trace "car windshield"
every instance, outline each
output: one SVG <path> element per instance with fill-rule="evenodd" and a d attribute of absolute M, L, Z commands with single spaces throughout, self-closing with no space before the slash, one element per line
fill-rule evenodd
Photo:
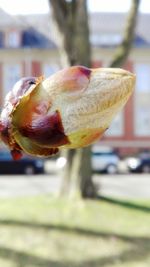
<path fill-rule="evenodd" d="M 113 152 L 93 152 L 92 154 L 96 156 L 115 156 L 117 155 Z"/>
<path fill-rule="evenodd" d="M 139 154 L 139 158 L 142 159 L 150 159 L 150 152 L 143 152 Z"/>

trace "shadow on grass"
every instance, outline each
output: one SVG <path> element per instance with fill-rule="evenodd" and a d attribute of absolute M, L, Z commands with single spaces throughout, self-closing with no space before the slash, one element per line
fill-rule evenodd
<path fill-rule="evenodd" d="M 81 262 L 67 261 L 61 262 L 63 261 L 53 260 L 41 257 L 37 255 L 34 255 L 29 252 L 22 252 L 11 248 L 0 246 L 0 258 L 7 259 L 11 260 L 13 265 L 16 264 L 15 266 L 28 267 L 28 266 L 47 267 L 101 267 L 99 266 L 104 267 L 109 265 L 114 266 L 119 262 L 120 264 L 128 262 L 132 263 L 133 262 L 145 261 L 148 256 L 150 256 L 150 239 L 145 240 L 145 238 L 137 238 L 131 237 L 129 238 L 133 241 L 129 249 L 117 254 L 108 256 L 104 256 L 97 258 L 97 257 L 94 259 L 84 260 Z M 118 234 L 117 238 L 121 240 L 122 240 L 122 235 L 120 238 Z M 112 234 L 110 234 L 110 238 L 112 236 L 116 236 Z"/>
<path fill-rule="evenodd" d="M 134 242 L 138 242 L 139 238 L 141 240 L 139 241 L 145 242 L 150 241 L 150 238 L 146 237 L 134 237 L 127 235 L 118 234 L 110 232 L 98 231 L 77 227 L 72 226 L 68 226 L 60 224 L 55 224 L 37 223 L 25 221 L 9 220 L 0 220 L 0 225 L 4 225 L 4 226 L 30 228 L 37 230 L 53 231 L 64 232 L 68 234 L 74 234 L 82 236 L 90 237 L 95 238 L 93 237 L 98 238 L 98 237 L 106 239 L 114 238 L 119 239 L 125 242 L 130 242 L 130 243 Z"/>
<path fill-rule="evenodd" d="M 49 267 L 53 266 L 58 267 L 65 267 L 65 265 L 57 263 L 57 262 L 49 260 L 50 259 L 43 259 L 42 257 L 36 256 L 26 252 L 21 252 L 14 249 L 9 248 L 0 246 L 0 258 L 4 258 L 8 259 L 14 263 L 15 261 L 16 265 L 16 266 L 20 266 L 23 267 L 31 265 L 39 267 Z M 14 264 L 13 265 L 14 267 Z"/>
<path fill-rule="evenodd" d="M 7 219 L 3 220 L 0 220 L 0 225 L 12 227 L 32 228 L 37 231 L 41 230 L 50 231 L 55 231 L 64 232 L 67 234 L 76 234 L 87 237 L 107 239 L 108 241 L 115 240 L 122 241 L 128 243 L 128 248 L 123 250 L 122 252 L 107 256 L 96 257 L 91 259 L 86 260 L 86 259 L 81 262 L 69 261 L 51 260 L 51 254 L 48 258 L 40 257 L 39 255 L 33 254 L 29 252 L 20 251 L 13 248 L 8 247 L 0 246 L 0 259 L 9 259 L 12 263 L 13 266 L 28 267 L 28 266 L 47 267 L 105 267 L 109 265 L 114 267 L 119 263 L 121 267 L 121 265 L 127 263 L 131 264 L 133 262 L 145 262 L 150 255 L 150 237 L 137 237 L 109 232 L 103 232 L 77 227 L 62 225 L 39 223 L 27 221 L 12 220 Z M 143 212 L 150 212 L 150 208 L 143 206 L 120 200 L 113 199 L 109 198 L 101 197 L 101 201 L 106 201 L 116 205 L 120 205 L 126 208 L 136 209 Z"/>
<path fill-rule="evenodd" d="M 149 207 L 143 205 L 139 205 L 132 202 L 122 200 L 108 197 L 101 196 L 96 198 L 99 199 L 99 200 L 107 202 L 112 204 L 121 206 L 129 209 L 133 209 L 138 210 L 144 212 L 150 213 L 150 207 Z"/>
<path fill-rule="evenodd" d="M 104 267 L 110 265 L 108 266 L 113 266 L 117 265 L 117 267 L 119 262 L 119 266 L 122 266 L 122 264 L 136 262 L 144 261 L 145 264 L 147 257 L 149 257 L 150 255 L 150 239 L 147 239 L 147 242 L 144 241 L 139 239 L 138 242 L 133 238 L 133 242 L 134 241 L 131 246 L 130 249 L 125 250 L 119 254 L 112 255 L 104 257 L 100 257 L 100 258 L 85 262 L 83 264 L 79 264 L 78 267 L 85 267 L 83 266 L 90 267 Z"/>
<path fill-rule="evenodd" d="M 25 221 L 9 220 L 5 219 L 7 220 L 0 220 L 0 225 L 4 225 L 4 226 L 30 228 L 37 230 L 54 231 L 62 232 L 66 232 L 68 234 L 77 234 L 81 236 L 86 236 L 86 237 L 110 239 L 113 238 L 121 240 L 125 242 L 135 243 L 140 242 L 146 243 L 150 242 L 150 238 L 148 237 L 138 237 L 134 236 L 134 237 L 129 235 L 117 234 L 112 232 L 96 231 L 88 229 L 78 227 L 62 225 L 58 224 L 57 225 L 55 224 L 37 223 Z"/>

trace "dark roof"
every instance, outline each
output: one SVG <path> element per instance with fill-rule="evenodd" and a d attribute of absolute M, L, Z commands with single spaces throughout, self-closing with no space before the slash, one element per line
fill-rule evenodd
<path fill-rule="evenodd" d="M 134 41 L 135 48 L 136 47 L 146 47 L 150 46 L 150 43 L 142 37 L 138 35 L 136 35 Z"/>
<path fill-rule="evenodd" d="M 2 31 L 6 28 L 15 28 L 23 32 L 23 39 L 22 46 L 25 47 L 53 48 L 55 48 L 58 40 L 58 35 L 54 26 L 53 21 L 51 14 L 44 14 L 21 16 L 11 16 L 1 9 L 0 10 L 0 31 Z M 93 46 L 100 47 L 113 47 L 117 45 L 121 42 L 122 35 L 122 31 L 125 25 L 127 17 L 127 13 L 89 13 L 89 21 L 91 36 L 91 42 Z M 137 26 L 136 27 L 136 35 L 134 43 L 135 47 L 150 47 L 150 29 L 149 24 L 150 18 L 150 14 L 143 14 L 139 13 Z"/>
<path fill-rule="evenodd" d="M 49 39 L 43 34 L 39 32 L 35 29 L 34 28 L 31 28 L 24 30 L 22 34 L 22 47 L 26 47 L 39 48 L 48 48 L 52 49 L 56 48 L 56 46 L 54 42 Z"/>
<path fill-rule="evenodd" d="M 91 41 L 92 45 L 98 47 L 113 47 L 119 44 L 121 40 L 122 36 L 122 30 L 125 26 L 127 17 L 127 13 L 102 13 L 90 13 L 89 16 L 90 27 L 91 37 L 96 35 L 96 41 Z M 38 27 L 38 31 L 51 40 L 56 44 L 58 40 L 57 33 L 54 26 L 52 16 L 49 14 L 39 14 L 41 15 L 36 15 L 18 16 L 25 24 L 32 25 L 35 29 L 37 24 Z M 136 29 L 136 35 L 134 43 L 135 47 L 146 47 L 150 46 L 150 28 L 149 26 L 150 14 L 141 14 L 140 12 Z M 110 36 L 108 42 L 102 41 L 103 34 L 104 35 Z M 110 41 L 112 35 L 116 36 L 120 36 L 116 41 L 112 37 L 112 45 Z M 98 35 L 101 38 L 97 38 Z"/>

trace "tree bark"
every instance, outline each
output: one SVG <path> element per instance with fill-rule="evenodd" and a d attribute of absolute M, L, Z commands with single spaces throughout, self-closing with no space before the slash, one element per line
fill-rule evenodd
<path fill-rule="evenodd" d="M 63 65 L 67 66 L 74 65 L 82 65 L 90 67 L 91 57 L 91 51 L 89 37 L 88 15 L 87 11 L 86 0 L 73 0 L 69 2 L 62 0 L 49 0 L 51 4 L 53 16 L 56 24 L 59 36 L 59 48 L 61 53 L 61 57 Z M 63 152 L 67 160 L 67 163 L 63 172 L 61 194 L 67 194 L 79 195 L 84 198 L 89 197 L 96 197 L 96 191 L 92 180 L 91 161 L 91 152 L 90 148 L 83 148 L 85 149 L 72 150 L 68 150 Z"/>
<path fill-rule="evenodd" d="M 131 50 L 132 44 L 134 39 L 136 26 L 138 13 L 140 2 L 140 0 L 132 0 L 131 8 L 130 9 L 127 19 L 126 25 L 124 31 L 123 30 L 124 35 L 121 43 L 119 47 L 118 47 L 110 64 L 110 67 L 122 67 L 128 57 Z"/>

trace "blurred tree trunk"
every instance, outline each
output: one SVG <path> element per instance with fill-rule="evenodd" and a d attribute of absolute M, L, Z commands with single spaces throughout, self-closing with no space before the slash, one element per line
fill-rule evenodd
<path fill-rule="evenodd" d="M 87 11 L 86 0 L 74 0 L 70 1 L 62 0 L 49 0 L 52 10 L 53 17 L 57 27 L 56 28 L 58 32 L 59 39 L 58 43 L 63 66 L 78 65 L 82 65 L 90 67 L 91 57 L 91 53 L 89 37 L 88 16 Z M 88 148 L 73 150 L 66 150 L 62 152 L 62 155 L 66 157 L 67 163 L 63 171 L 61 194 L 71 193 L 73 194 L 77 194 L 85 198 L 92 198 L 96 196 L 96 191 L 94 185 L 92 181 L 91 162 L 91 151 L 89 147 Z"/>
<path fill-rule="evenodd" d="M 82 64 L 86 66 L 90 66 L 91 56 L 89 37 L 88 16 L 87 11 L 86 0 L 73 0 L 69 1 L 63 0 L 49 0 L 51 5 L 52 13 L 54 20 L 56 28 L 58 39 L 58 45 L 60 50 L 60 54 L 63 66 L 77 65 Z"/>
<path fill-rule="evenodd" d="M 54 20 L 56 28 L 59 37 L 58 44 L 63 66 L 78 65 L 90 66 L 91 58 L 91 53 L 89 37 L 88 16 L 87 11 L 86 0 L 49 0 L 51 7 Z M 63 175 L 63 180 L 61 193 L 65 194 L 75 190 L 84 198 L 92 198 L 96 196 L 96 190 L 92 181 L 91 162 L 91 156 L 90 147 L 82 149 L 62 151 L 67 159 L 67 164 L 64 170 Z M 140 0 L 132 0 L 132 2 L 123 36 L 123 40 L 120 46 L 118 47 L 110 65 L 110 67 L 119 67 L 123 65 L 127 58 L 131 48 L 134 37 L 134 33 L 136 24 L 136 21 Z"/>

